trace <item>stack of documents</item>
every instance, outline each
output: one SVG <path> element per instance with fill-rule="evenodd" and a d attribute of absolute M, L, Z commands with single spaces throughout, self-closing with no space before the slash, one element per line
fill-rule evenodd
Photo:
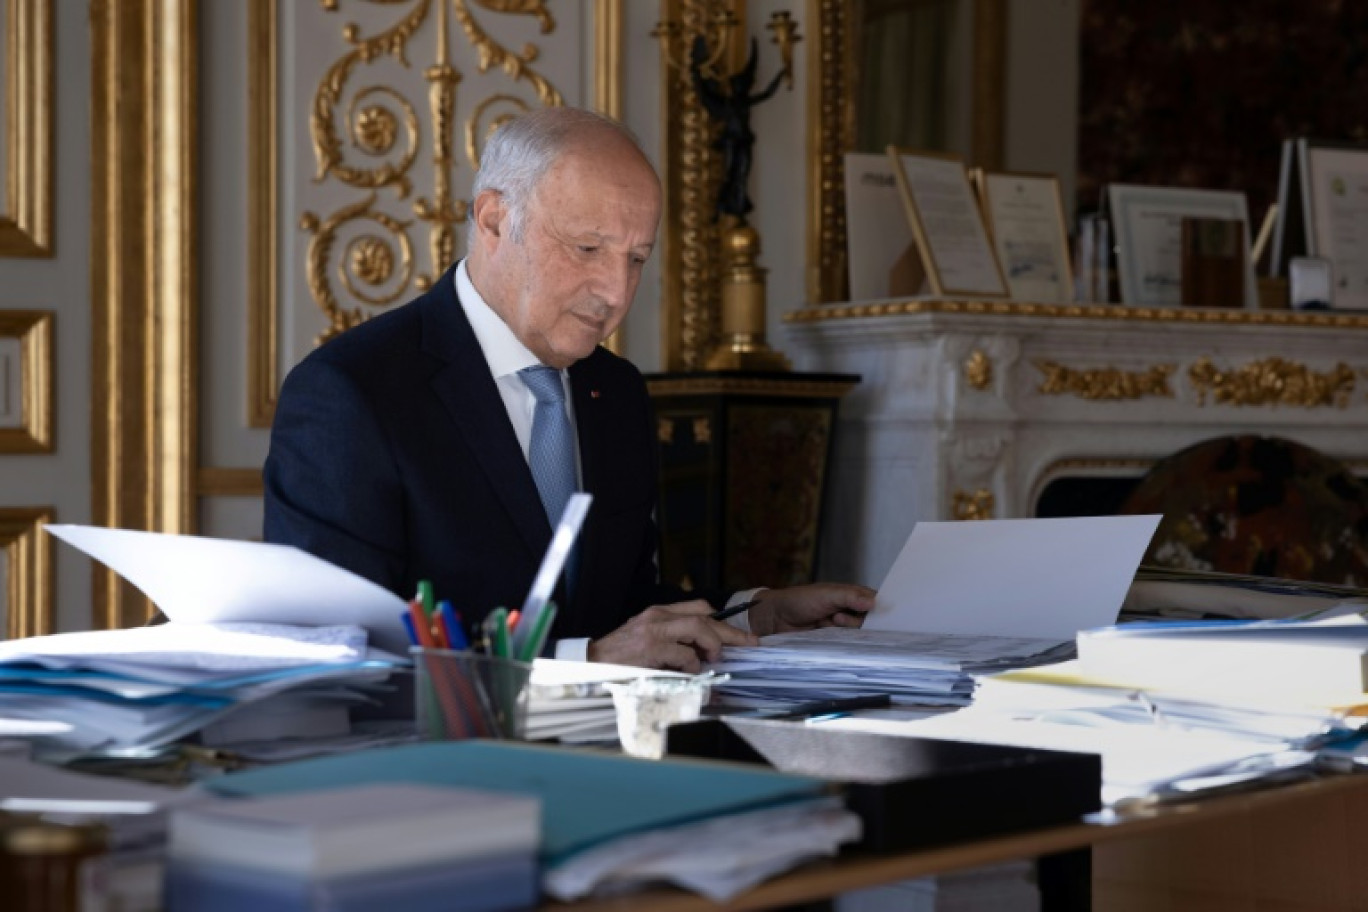
<path fill-rule="evenodd" d="M 725 701 L 759 706 L 887 692 L 898 703 L 949 707 L 966 705 L 972 697 L 974 675 L 1071 658 L 1077 631 L 1114 621 L 1160 516 L 1123 516 L 1085 518 L 918 523 L 879 589 L 876 604 L 860 631 L 836 627 L 766 637 L 759 648 L 726 648 L 716 670 L 731 674 L 731 682 L 720 689 Z"/>
<path fill-rule="evenodd" d="M 617 742 L 616 714 L 612 696 L 606 684 L 626 682 L 645 677 L 690 677 L 682 673 L 606 663 L 576 662 L 536 658 L 530 681 L 525 737 L 529 740 L 556 740 L 567 743 Z"/>
<path fill-rule="evenodd" d="M 540 831 L 540 806 L 535 798 L 500 792 L 393 783 L 355 786 L 218 803 L 176 811 L 172 816 L 168 853 L 168 909 L 205 912 L 268 908 L 283 912 L 316 910 L 417 909 L 459 908 L 479 912 L 530 907 L 538 896 L 537 856 Z"/>
<path fill-rule="evenodd" d="M 728 647 L 714 669 L 731 675 L 731 681 L 718 687 L 724 703 L 765 708 L 820 699 L 837 699 L 875 693 L 888 693 L 896 704 L 954 707 L 967 705 L 972 698 L 975 676 L 1005 669 L 1058 661 L 1073 656 L 1073 643 L 1031 638 L 919 633 L 832 627 L 765 637 L 760 647 Z"/>
<path fill-rule="evenodd" d="M 1368 619 L 1361 614 L 1335 611 L 1308 619 L 1275 621 L 1214 621 L 1135 623 L 1080 632 L 1077 639 L 1080 667 L 1083 673 L 1171 691 L 1205 693 L 1237 691 L 1267 693 L 1287 692 L 1323 695 L 1360 694 L 1368 690 Z"/>
<path fill-rule="evenodd" d="M 1123 617 L 1215 617 L 1235 619 L 1281 619 L 1345 608 L 1368 611 L 1368 591 L 1357 588 L 1313 582 L 1214 572 L 1181 570 L 1152 566 L 1141 566 L 1123 604 Z"/>
<path fill-rule="evenodd" d="M 859 819 L 828 800 L 825 781 L 752 766 L 688 760 L 651 761 L 609 754 L 508 742 L 462 741 L 409 745 L 228 774 L 206 782 L 209 789 L 226 796 L 255 797 L 305 792 L 363 783 L 400 782 L 496 790 L 540 797 L 542 810 L 541 855 L 544 888 L 560 897 L 578 896 L 601 885 L 636 883 L 639 879 L 664 880 L 720 898 L 813 856 L 832 853 L 837 845 L 859 837 Z"/>
<path fill-rule="evenodd" d="M 0 643 L 0 718 L 36 723 L 34 740 L 37 756 L 58 762 L 81 756 L 142 756 L 199 731 L 218 735 L 217 742 L 275 737 L 313 737 L 346 733 L 349 707 L 365 700 L 404 660 L 368 647 L 366 632 L 357 626 L 307 627 L 250 623 L 170 624 L 150 627 L 53 635 Z"/>
<path fill-rule="evenodd" d="M 1246 788 L 1309 774 L 1322 766 L 1357 765 L 1356 752 L 1368 727 L 1368 624 L 1359 614 L 1337 615 L 1299 621 L 1140 623 L 1083 631 L 1077 636 L 1079 661 L 997 674 L 980 680 L 973 708 L 907 724 L 837 719 L 831 725 L 909 735 L 1098 753 L 1103 759 L 1103 800 L 1112 805 L 1178 799 L 1217 789 Z"/>

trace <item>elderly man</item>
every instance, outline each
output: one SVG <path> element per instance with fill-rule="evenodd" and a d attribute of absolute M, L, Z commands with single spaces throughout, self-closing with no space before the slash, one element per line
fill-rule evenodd
<path fill-rule="evenodd" d="M 281 389 L 265 473 L 265 539 L 299 546 L 408 597 L 422 578 L 457 605 L 467 623 L 478 623 L 491 608 L 522 603 L 569 490 L 585 490 L 595 497 L 557 600 L 562 606 L 553 629 L 557 656 L 693 671 L 717 657 L 723 645 L 754 645 L 756 635 L 832 624 L 854 626 L 873 605 L 872 590 L 826 583 L 758 592 L 758 604 L 731 624 L 709 618 L 714 606 L 659 583 L 655 557 L 656 465 L 648 396 L 638 370 L 599 346 L 627 314 L 654 243 L 662 204 L 659 179 L 632 137 L 616 122 L 583 110 L 538 110 L 507 123 L 488 142 L 473 190 L 468 257 L 449 270 L 426 294 L 343 334 L 301 361 Z"/>

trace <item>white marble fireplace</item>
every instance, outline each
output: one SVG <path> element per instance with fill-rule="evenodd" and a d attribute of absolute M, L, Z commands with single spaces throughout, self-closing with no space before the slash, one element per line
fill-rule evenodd
<path fill-rule="evenodd" d="M 1368 314 L 1046 305 L 919 299 L 816 307 L 789 314 L 780 343 L 798 370 L 860 374 L 864 380 L 841 402 L 818 577 L 879 584 L 917 519 L 1032 517 L 1044 486 L 1061 477 L 1140 476 L 1154 461 L 1207 438 L 1235 434 L 1278 435 L 1313 447 L 1361 472 L 1368 470 Z"/>

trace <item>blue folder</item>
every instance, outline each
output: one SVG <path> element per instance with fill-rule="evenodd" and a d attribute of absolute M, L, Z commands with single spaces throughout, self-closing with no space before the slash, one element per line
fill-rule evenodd
<path fill-rule="evenodd" d="M 695 760 L 643 760 L 619 755 L 509 742 L 471 740 L 403 745 L 296 762 L 225 775 L 207 782 L 206 787 L 222 795 L 246 797 L 332 788 L 371 782 L 405 782 L 511 791 L 541 797 L 543 820 L 542 859 L 551 866 L 578 852 L 616 837 L 812 797 L 826 789 L 824 780 L 773 771 L 765 768 Z"/>

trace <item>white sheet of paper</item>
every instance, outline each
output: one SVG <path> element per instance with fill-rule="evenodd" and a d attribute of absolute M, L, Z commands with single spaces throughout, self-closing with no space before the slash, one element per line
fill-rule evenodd
<path fill-rule="evenodd" d="M 1079 630 L 1113 623 L 1144 553 L 1162 516 L 1147 515 L 918 523 L 879 589 L 875 610 L 866 617 L 864 629 L 1072 639 Z"/>
<path fill-rule="evenodd" d="M 50 533 L 110 567 L 152 600 L 171 620 L 188 623 L 246 621 L 304 625 L 357 625 L 367 628 L 372 644 L 400 655 L 407 654 L 408 642 L 400 618 L 407 605 L 401 598 L 366 579 L 294 547 L 284 545 L 54 523 L 45 527 Z"/>

